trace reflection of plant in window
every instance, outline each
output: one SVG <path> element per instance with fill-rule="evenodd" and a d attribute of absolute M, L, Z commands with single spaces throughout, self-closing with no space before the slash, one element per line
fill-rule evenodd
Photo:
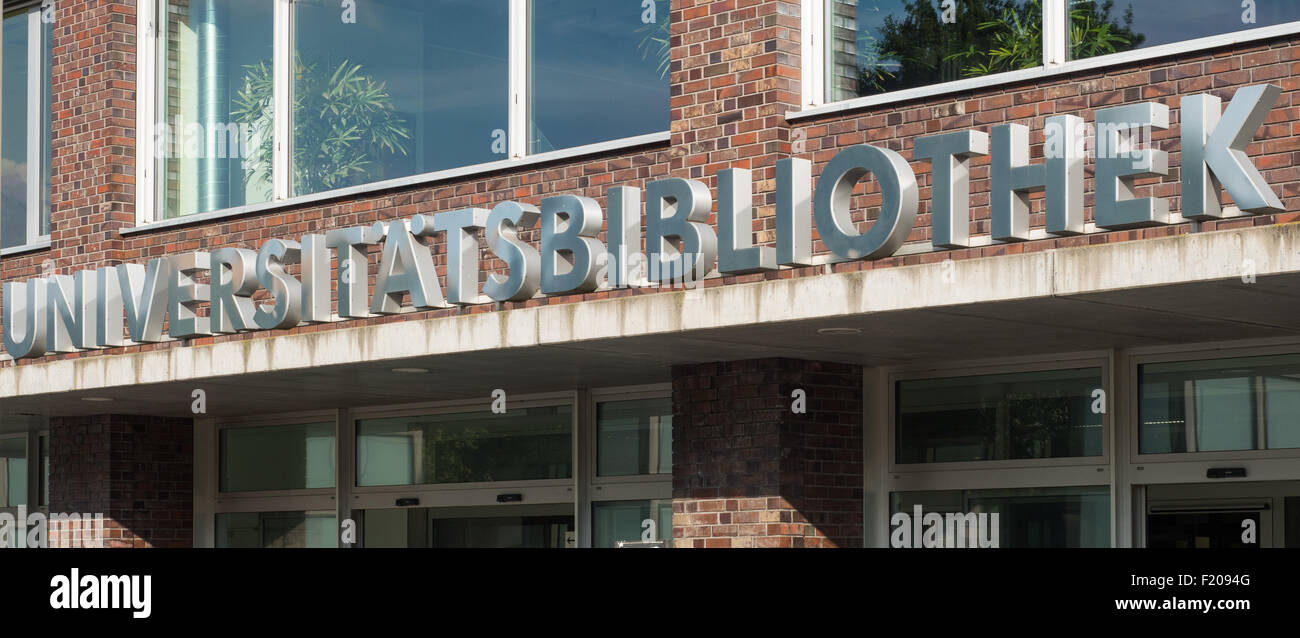
<path fill-rule="evenodd" d="M 385 85 L 362 73 L 362 66 L 345 60 L 336 66 L 295 59 L 294 77 L 293 148 L 292 168 L 294 193 L 310 193 L 348 186 L 380 177 L 374 174 L 378 160 L 386 155 L 407 154 L 405 143 L 410 134 L 403 120 L 398 117 Z M 264 62 L 246 67 L 244 86 L 235 97 L 234 118 L 256 130 L 267 131 L 272 129 L 274 86 L 271 62 Z M 270 136 L 261 136 L 246 163 L 245 183 L 259 181 L 271 183 L 273 141 Z"/>
<path fill-rule="evenodd" d="M 644 34 L 638 46 L 643 61 L 652 57 L 657 61 L 656 69 L 661 79 L 667 78 L 670 67 L 670 38 L 669 21 L 666 15 L 660 15 L 655 22 L 645 24 L 637 29 L 638 33 Z"/>
<path fill-rule="evenodd" d="M 858 94 L 869 94 L 1039 66 L 1042 62 L 1042 19 L 1041 0 L 970 0 L 960 3 L 955 23 L 944 24 L 932 0 L 909 0 L 900 15 L 887 16 L 881 25 L 877 58 L 897 62 L 897 71 L 885 72 L 875 62 L 860 63 Z M 1070 53 L 1073 60 L 1136 48 L 1143 42 L 1145 36 L 1132 32 L 1132 7 L 1121 17 L 1112 17 L 1114 1 L 1081 0 L 1073 3 L 1070 10 Z"/>

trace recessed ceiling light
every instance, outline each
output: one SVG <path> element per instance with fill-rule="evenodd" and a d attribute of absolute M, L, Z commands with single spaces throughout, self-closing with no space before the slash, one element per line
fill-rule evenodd
<path fill-rule="evenodd" d="M 91 396 L 89 397 L 81 397 L 81 401 L 94 402 L 110 402 L 114 400 L 113 398 L 109 397 L 99 397 Z"/>
<path fill-rule="evenodd" d="M 817 330 L 818 333 L 824 335 L 855 335 L 863 333 L 861 329 L 848 327 L 829 327 L 827 328 L 821 328 Z"/>
<path fill-rule="evenodd" d="M 429 369 L 417 367 L 399 367 L 391 369 L 393 373 L 406 374 L 424 374 L 429 372 Z"/>

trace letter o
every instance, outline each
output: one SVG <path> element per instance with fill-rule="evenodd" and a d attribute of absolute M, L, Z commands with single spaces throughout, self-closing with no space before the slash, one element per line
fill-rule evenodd
<path fill-rule="evenodd" d="M 891 150 L 863 144 L 846 148 L 835 156 L 823 170 L 817 184 L 814 203 L 814 220 L 822 241 L 837 256 L 849 259 L 873 259 L 891 255 L 903 244 L 914 225 L 918 209 L 919 195 L 915 175 L 901 155 Z M 873 174 L 881 186 L 882 202 L 880 216 L 865 234 L 858 233 L 850 217 L 851 199 L 854 186 L 867 174 Z"/>

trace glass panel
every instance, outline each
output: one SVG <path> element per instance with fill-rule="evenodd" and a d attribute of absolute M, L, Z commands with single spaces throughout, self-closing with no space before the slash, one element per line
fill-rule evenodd
<path fill-rule="evenodd" d="M 509 47 L 508 1 L 500 0 L 368 0 L 350 11 L 334 0 L 300 0 L 294 3 L 294 112 L 293 193 L 300 195 L 506 158 L 508 121 Z"/>
<path fill-rule="evenodd" d="M 357 421 L 357 470 L 359 486 L 480 482 L 570 478 L 572 462 L 572 409 L 568 405 L 508 410 L 507 414 L 494 414 L 485 409 L 477 412 L 395 417 Z"/>
<path fill-rule="evenodd" d="M 220 484 L 222 492 L 231 492 L 330 488 L 335 486 L 335 430 L 333 422 L 276 426 L 221 429 L 221 469 Z"/>
<path fill-rule="evenodd" d="M 1103 413 L 1093 411 L 1093 392 L 1102 386 L 1101 369 L 1090 368 L 905 381 L 897 384 L 897 463 L 919 463 L 1097 456 L 1102 454 Z"/>
<path fill-rule="evenodd" d="M 669 130 L 669 1 L 653 0 L 653 7 L 639 0 L 532 0 L 530 16 L 530 126 L 529 152 L 535 153 Z"/>
<path fill-rule="evenodd" d="M 27 229 L 27 197 L 28 171 L 27 144 L 28 122 L 28 17 L 26 11 L 4 16 L 3 22 L 3 68 L 0 72 L 2 85 L 3 102 L 0 106 L 0 190 L 0 246 L 8 247 L 26 244 Z"/>
<path fill-rule="evenodd" d="M 672 473 L 672 403 L 669 397 L 637 400 L 600 403 L 597 408 L 597 475 L 602 476 L 616 476 Z"/>
<path fill-rule="evenodd" d="M 449 514 L 447 510 L 423 508 L 368 510 L 364 513 L 364 545 L 368 548 L 430 547 L 435 548 L 562 548 L 573 545 L 576 540 L 571 506 L 511 506 L 512 514 L 503 516 L 481 510 L 483 515 Z"/>
<path fill-rule="evenodd" d="M 956 520 L 944 516 L 944 529 L 924 524 L 924 514 L 985 514 L 986 531 L 981 533 L 976 525 L 966 537 L 965 546 L 970 547 L 970 541 L 982 534 L 985 541 L 992 538 L 992 514 L 998 514 L 998 546 L 1003 548 L 1076 547 L 1110 547 L 1110 516 L 1109 489 L 1106 485 L 1086 487 L 1001 489 L 957 491 L 903 492 L 891 494 L 891 546 L 914 547 L 912 535 L 919 526 L 910 518 L 896 524 L 892 513 L 904 513 L 911 517 L 916 516 L 919 505 L 922 518 L 921 531 L 924 543 L 927 529 L 937 529 L 938 538 L 946 544 L 947 526 L 952 525 L 954 547 L 958 536 Z"/>
<path fill-rule="evenodd" d="M 157 90 L 158 116 L 154 132 L 154 151 L 158 158 L 158 199 L 162 219 L 268 201 L 272 194 L 271 168 L 272 136 L 273 3 L 262 0 L 168 0 L 158 25 L 160 30 Z"/>
<path fill-rule="evenodd" d="M 1139 449 L 1143 454 L 1300 448 L 1300 354 L 1149 364 L 1140 366 Z"/>
<path fill-rule="evenodd" d="M 339 546 L 335 537 L 336 515 L 332 512 L 264 512 L 260 513 L 225 513 L 216 515 L 216 531 L 215 546 L 219 548 L 327 548 Z"/>
<path fill-rule="evenodd" d="M 1261 0 L 1249 3 L 1215 0 L 1070 0 L 1072 26 L 1070 36 L 1070 55 L 1075 59 L 1187 40 L 1300 20 L 1300 4 L 1291 0 Z"/>
<path fill-rule="evenodd" d="M 0 507 L 15 507 L 27 504 L 27 478 L 26 437 L 14 437 L 0 439 Z"/>
<path fill-rule="evenodd" d="M 938 0 L 827 0 L 826 68 L 826 101 L 834 101 L 1042 65 L 1041 5 L 1036 0 L 984 0 L 959 2 L 946 14 Z"/>
<path fill-rule="evenodd" d="M 1261 542 L 1245 543 L 1241 540 L 1244 520 L 1254 520 L 1255 529 L 1261 529 L 1261 516 L 1259 512 L 1180 512 L 1176 513 L 1155 513 L 1148 516 L 1147 548 L 1260 548 Z"/>
<path fill-rule="evenodd" d="M 649 530 L 644 521 L 652 519 L 656 522 L 652 541 L 665 541 L 665 547 L 671 547 L 672 515 L 672 500 L 593 502 L 593 547 L 602 548 L 610 548 L 617 547 L 617 541 L 628 541 L 641 542 Z"/>

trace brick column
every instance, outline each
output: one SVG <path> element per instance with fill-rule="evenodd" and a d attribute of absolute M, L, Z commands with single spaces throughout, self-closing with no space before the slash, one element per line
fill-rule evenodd
<path fill-rule="evenodd" d="M 771 244 L 775 239 L 775 161 L 791 155 L 791 126 L 784 116 L 800 104 L 800 2 L 796 0 L 672 0 L 671 149 L 670 172 L 673 176 L 698 179 L 716 189 L 716 172 L 726 168 L 747 168 L 753 171 L 755 198 L 755 242 Z"/>
<path fill-rule="evenodd" d="M 673 368 L 673 536 L 676 547 L 860 547 L 862 543 L 863 501 L 863 415 L 861 367 L 854 365 L 784 359 L 763 359 L 679 366 Z M 804 390 L 807 412 L 795 413 L 793 391 Z"/>
<path fill-rule="evenodd" d="M 57 273 L 121 263 L 122 239 L 117 229 L 135 226 L 135 160 L 136 0 L 61 0 L 55 3 L 52 50 L 51 229 L 51 258 Z"/>
<path fill-rule="evenodd" d="M 70 514 L 103 514 L 105 531 L 104 547 L 191 547 L 193 542 L 193 427 L 190 419 L 138 416 L 99 415 L 88 417 L 52 418 L 50 422 L 50 480 L 49 511 Z"/>

